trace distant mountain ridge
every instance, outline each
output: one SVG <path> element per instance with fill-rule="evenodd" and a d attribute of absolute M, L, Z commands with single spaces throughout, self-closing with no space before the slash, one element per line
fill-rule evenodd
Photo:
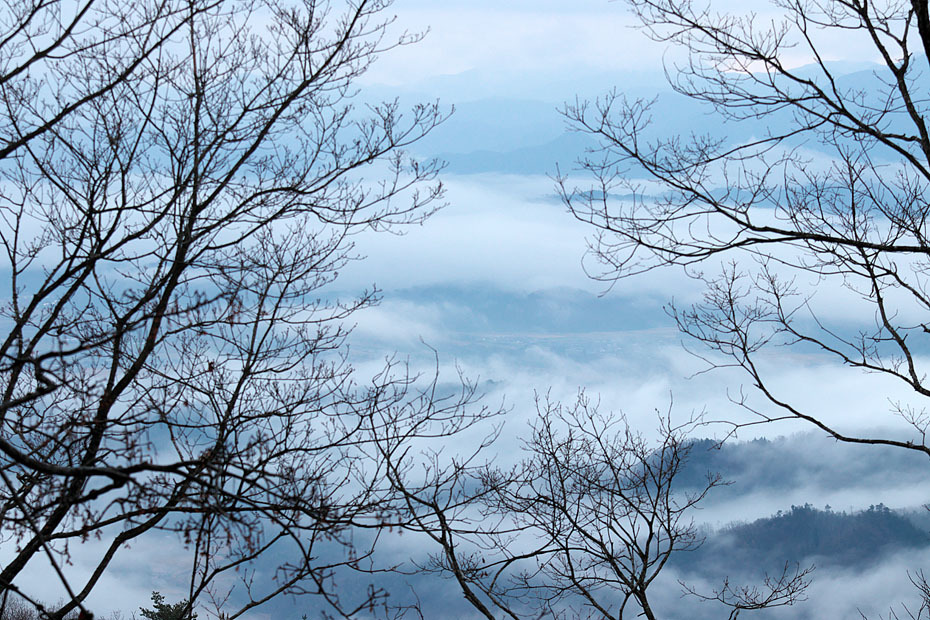
<path fill-rule="evenodd" d="M 920 549 L 930 546 L 930 536 L 905 517 L 881 504 L 873 505 L 865 510 L 850 513 L 816 509 L 808 503 L 749 523 L 735 523 L 708 534 L 704 544 L 697 550 L 675 554 L 673 564 L 684 572 L 698 572 L 704 576 L 715 573 L 722 575 L 748 575 L 779 572 L 786 564 L 833 566 L 857 570 L 866 570 L 893 553 L 908 549 Z"/>
<path fill-rule="evenodd" d="M 876 499 L 861 508 L 823 506 L 817 509 L 810 503 L 785 506 L 769 516 L 749 521 L 734 515 L 722 526 L 703 525 L 706 540 L 698 550 L 676 554 L 672 562 L 681 572 L 722 577 L 730 575 L 755 576 L 782 571 L 786 563 L 865 570 L 898 551 L 930 548 L 930 513 L 918 506 L 928 499 L 915 494 L 909 510 L 893 510 Z M 777 498 L 810 490 L 812 500 L 824 501 L 823 495 L 814 495 L 818 489 L 856 489 L 859 497 L 879 495 L 893 485 L 915 485 L 925 480 L 930 466 L 925 455 L 888 447 L 843 444 L 810 432 L 786 437 L 724 442 L 699 438 L 688 443 L 689 454 L 676 482 L 681 493 L 704 486 L 708 473 L 721 475 L 728 485 L 712 489 L 705 503 L 736 507 L 753 497 Z"/>
<path fill-rule="evenodd" d="M 930 464 L 924 454 L 885 446 L 862 446 L 839 443 L 832 439 L 811 433 L 805 433 L 772 439 L 761 438 L 750 441 L 730 441 L 722 443 L 712 439 L 695 439 L 690 444 L 688 460 L 676 483 L 682 488 L 695 488 L 705 481 L 708 472 L 719 473 L 732 484 L 713 490 L 716 496 L 740 496 L 756 491 L 774 492 L 805 486 L 837 489 L 841 488 L 888 487 L 891 481 L 899 484 L 923 482 L 930 473 Z M 914 497 L 914 504 L 923 503 L 930 499 Z"/>
<path fill-rule="evenodd" d="M 541 76 L 513 76 L 512 87 L 491 90 L 469 83 L 478 77 L 467 72 L 456 76 L 445 76 L 421 87 L 424 92 L 435 92 L 443 102 L 456 106 L 456 111 L 449 120 L 416 145 L 417 152 L 424 156 L 438 156 L 448 162 L 447 172 L 466 174 L 493 172 L 516 174 L 552 174 L 558 165 L 563 171 L 571 169 L 587 148 L 596 146 L 596 141 L 589 136 L 573 133 L 559 110 L 577 97 L 590 100 L 614 90 L 632 99 L 655 100 L 651 108 L 652 125 L 642 137 L 647 140 L 689 135 L 693 133 L 724 137 L 728 143 L 735 144 L 764 137 L 768 133 L 788 133 L 796 122 L 790 111 L 785 110 L 737 122 L 724 119 L 710 106 L 672 91 L 666 82 L 635 72 L 583 76 L 575 85 L 569 82 L 546 86 Z M 849 105 L 870 107 L 888 88 L 880 78 L 882 66 L 874 63 L 832 61 L 825 64 L 833 71 L 836 87 L 849 94 Z M 818 83 L 826 81 L 815 64 L 795 68 L 795 74 Z M 888 131 L 908 121 L 904 112 L 896 111 L 885 115 L 882 125 Z M 816 152 L 822 152 L 820 142 L 794 138 L 785 141 L 785 147 L 804 147 Z M 921 80 L 926 76 L 915 70 L 911 80 Z M 916 57 L 911 66 L 919 66 L 921 59 Z M 508 82 L 501 76 L 501 84 Z"/>

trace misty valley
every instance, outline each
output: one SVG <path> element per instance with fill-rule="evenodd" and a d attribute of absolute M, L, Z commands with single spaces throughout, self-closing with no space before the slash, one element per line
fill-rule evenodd
<path fill-rule="evenodd" d="M 17 0 L 0 5 L 0 620 L 446 620 L 791 619 L 930 620 L 930 35 L 929 1 L 515 0 Z"/>

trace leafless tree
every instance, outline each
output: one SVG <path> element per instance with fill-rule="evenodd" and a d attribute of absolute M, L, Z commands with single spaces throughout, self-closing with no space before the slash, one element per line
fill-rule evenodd
<path fill-rule="evenodd" d="M 921 620 L 930 617 L 930 586 L 923 571 L 919 570 L 914 573 L 909 573 L 908 577 L 912 584 L 920 594 L 919 602 L 915 605 L 909 606 L 905 604 L 901 605 L 899 610 L 894 608 L 890 609 L 887 616 L 887 620 Z M 864 620 L 868 618 L 865 614 L 860 611 L 860 617 Z M 884 620 L 883 616 L 879 616 L 879 620 Z"/>
<path fill-rule="evenodd" d="M 596 101 L 570 104 L 563 111 L 578 130 L 595 136 L 600 143 L 581 163 L 590 185 L 559 177 L 562 198 L 576 216 L 597 230 L 591 249 L 597 266 L 593 274 L 610 282 L 664 266 L 678 266 L 707 285 L 703 303 L 669 308 L 680 329 L 704 346 L 695 349 L 711 368 L 732 367 L 743 370 L 753 388 L 734 390 L 731 399 L 751 415 L 728 418 L 733 428 L 785 419 L 806 421 L 839 441 L 893 446 L 930 454 L 925 398 L 930 396 L 926 365 L 928 293 L 930 191 L 930 80 L 930 19 L 926 0 L 875 3 L 856 0 L 803 0 L 718 9 L 713 1 L 627 0 L 653 38 L 684 49 L 686 61 L 668 69 L 675 91 L 709 107 L 732 127 L 751 122 L 754 138 L 735 141 L 719 135 L 662 136 L 661 119 L 652 117 L 650 101 L 629 101 L 616 92 Z M 797 390 L 776 383 L 764 360 L 784 352 L 787 348 L 819 353 L 863 375 L 893 378 L 911 394 L 892 401 L 892 412 L 910 424 L 910 436 L 861 432 L 805 404 Z M 865 50 L 880 61 L 876 69 L 842 76 L 831 62 L 838 34 L 847 49 Z M 844 303 L 862 304 L 855 325 L 824 312 L 818 294 L 829 288 L 845 292 Z M 814 158 L 806 146 L 826 156 Z"/>
<path fill-rule="evenodd" d="M 763 609 L 787 606 L 806 600 L 806 591 L 811 582 L 809 576 L 814 570 L 813 566 L 803 568 L 798 564 L 793 565 L 789 562 L 785 564 L 781 571 L 773 576 L 767 574 L 762 580 L 762 584 L 739 585 L 731 583 L 729 578 L 724 579 L 723 584 L 709 594 L 698 590 L 692 586 L 682 583 L 685 593 L 703 601 L 713 601 L 722 604 L 729 609 L 728 620 L 736 620 L 742 611 L 755 611 Z"/>
<path fill-rule="evenodd" d="M 722 479 L 709 472 L 705 483 L 694 488 L 681 488 L 678 478 L 686 464 L 691 445 L 686 433 L 694 424 L 673 425 L 668 414 L 659 414 L 659 426 L 653 440 L 633 430 L 623 416 L 602 413 L 583 392 L 571 407 L 547 400 L 538 402 L 538 415 L 524 444 L 525 459 L 507 469 L 479 463 L 480 448 L 468 458 L 443 462 L 438 453 L 429 454 L 423 470 L 414 470 L 409 452 L 392 459 L 391 479 L 406 497 L 413 517 L 404 528 L 426 535 L 437 551 L 418 567 L 421 574 L 441 574 L 453 579 L 472 608 L 485 618 L 587 618 L 662 617 L 650 601 L 651 587 L 672 556 L 696 548 L 703 540 L 694 522 L 694 509 Z M 715 598 L 734 618 L 741 611 L 788 605 L 804 599 L 809 570 L 786 569 L 758 586 L 731 586 L 727 581 L 719 591 L 728 595 L 703 595 L 686 586 L 685 592 L 704 599 Z"/>
<path fill-rule="evenodd" d="M 735 366 L 745 371 L 765 406 L 740 389 L 734 400 L 753 414 L 752 424 L 787 418 L 805 420 L 841 441 L 897 446 L 930 454 L 925 435 L 930 421 L 922 402 L 930 393 L 920 352 L 930 331 L 922 317 L 930 307 L 927 276 L 930 163 L 928 64 L 930 22 L 926 0 L 875 3 L 856 0 L 780 2 L 748 8 L 745 14 L 715 11 L 713 3 L 670 0 L 628 0 L 653 37 L 684 48 L 688 61 L 673 70 L 672 86 L 680 93 L 712 107 L 720 117 L 732 123 L 752 121 L 757 137 L 736 143 L 718 135 L 661 137 L 661 119 L 651 119 L 649 101 L 628 101 L 616 92 L 595 102 L 579 102 L 563 110 L 578 130 L 597 136 L 601 146 L 581 163 L 594 180 L 591 186 L 576 185 L 564 175 L 559 181 L 563 199 L 577 217 L 597 229 L 591 253 L 599 263 L 595 275 L 611 281 L 662 266 L 676 265 L 707 284 L 704 303 L 670 309 L 681 330 L 708 347 L 711 366 Z M 784 345 L 817 349 L 852 369 L 894 378 L 910 388 L 915 397 L 894 404 L 894 410 L 913 426 L 912 437 L 862 436 L 808 409 L 793 395 L 775 386 L 760 364 L 761 356 Z M 815 290 L 834 284 L 868 305 L 853 328 L 819 314 Z M 834 34 L 882 59 L 879 68 L 847 78 L 836 73 L 827 41 Z M 814 161 L 801 147 L 807 145 L 827 154 L 829 162 Z M 648 190 L 633 177 L 655 181 L 659 190 Z M 757 9 L 776 14 L 764 18 L 748 11 Z M 796 69 L 799 57 L 812 63 Z"/>
<path fill-rule="evenodd" d="M 213 601 L 231 619 L 283 592 L 319 594 L 338 615 L 375 604 L 383 593 L 373 590 L 352 600 L 341 599 L 332 584 L 340 570 L 364 566 L 375 534 L 391 508 L 390 486 L 359 446 L 402 424 L 432 437 L 460 416 L 472 393 L 448 401 L 435 396 L 435 379 L 422 384 L 395 361 L 369 380 L 355 376 L 346 356 L 344 319 L 377 300 L 375 290 L 350 300 L 336 300 L 327 288 L 353 254 L 352 234 L 421 221 L 438 205 L 437 163 L 416 161 L 403 150 L 444 118 L 438 106 L 357 105 L 355 81 L 380 54 L 418 37 L 394 32 L 386 0 L 161 0 L 148 2 L 31 0 L 0 7 L 0 237 L 3 248 L 0 433 L 0 589 L 32 604 L 44 617 L 59 619 L 80 608 L 126 544 L 145 536 L 177 534 L 190 559 L 189 602 Z M 64 604 L 47 609 L 38 602 L 50 591 L 30 591 L 21 579 L 25 568 L 43 564 L 66 594 Z M 257 561 L 274 574 L 274 581 L 254 579 Z M 226 599 L 232 576 L 241 579 L 237 599 Z M 77 553 L 88 571 L 67 566 Z"/>

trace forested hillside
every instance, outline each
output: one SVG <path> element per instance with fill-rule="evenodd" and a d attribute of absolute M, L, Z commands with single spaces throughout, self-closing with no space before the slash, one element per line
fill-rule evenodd
<path fill-rule="evenodd" d="M 705 574 L 714 573 L 725 575 L 777 572 L 788 562 L 819 567 L 836 566 L 865 570 L 896 551 L 922 548 L 930 545 L 930 535 L 916 526 L 912 521 L 881 504 L 873 505 L 862 511 L 850 512 L 818 509 L 807 504 L 802 506 L 793 506 L 772 516 L 747 523 L 736 522 L 708 533 L 704 544 L 696 550 L 678 554 L 673 561 L 684 572 Z"/>

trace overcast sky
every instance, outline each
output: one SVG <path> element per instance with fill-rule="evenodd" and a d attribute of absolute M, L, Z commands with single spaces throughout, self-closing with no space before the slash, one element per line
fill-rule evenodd
<path fill-rule="evenodd" d="M 572 218 L 555 198 L 551 175 L 557 168 L 570 169 L 583 150 L 556 150 L 531 174 L 458 174 L 454 167 L 443 176 L 449 205 L 430 221 L 400 237 L 381 235 L 360 238 L 359 249 L 368 258 L 343 271 L 341 284 L 349 290 L 376 283 L 386 293 L 383 305 L 357 316 L 359 350 L 384 354 L 425 352 L 420 339 L 437 348 L 444 360 L 464 363 L 472 374 L 493 382 L 517 409 L 531 405 L 533 392 L 556 388 L 561 399 L 582 387 L 601 395 L 606 406 L 648 421 L 655 408 L 665 409 L 672 399 L 683 416 L 706 410 L 711 418 L 733 419 L 740 415 L 729 400 L 746 378 L 733 371 L 695 376 L 704 363 L 682 350 L 681 338 L 662 308 L 670 301 L 686 305 L 698 301 L 703 288 L 677 270 L 659 270 L 610 288 L 585 276 L 586 237 L 592 232 Z M 622 3 L 599 0 L 510 2 L 398 0 L 392 7 L 399 27 L 428 33 L 423 42 L 385 54 L 363 79 L 377 94 L 414 93 L 459 107 L 446 127 L 436 131 L 450 139 L 429 142 L 436 153 L 479 150 L 482 136 L 500 152 L 507 150 L 500 135 L 510 133 L 530 98 L 544 103 L 538 143 L 549 139 L 547 109 L 558 132 L 565 129 L 556 110 L 561 102 L 617 88 L 647 95 L 664 86 L 663 67 L 681 53 L 649 40 Z M 787 351 L 770 359 L 774 384 L 830 419 L 858 428 L 898 423 L 889 416 L 889 395 L 907 392 L 874 377 L 869 382 L 824 358 Z M 585 328 L 584 314 L 570 312 L 572 297 L 562 298 L 567 323 L 523 333 L 509 325 L 510 342 L 494 326 L 501 316 L 473 316 L 487 292 L 482 285 L 504 295 L 524 295 L 561 289 L 604 295 L 604 304 L 614 303 L 615 320 L 587 326 L 596 342 L 612 344 L 585 357 L 569 352 L 587 346 L 565 338 L 565 332 Z M 841 288 L 819 283 L 818 308 L 822 318 L 859 319 L 860 301 Z M 835 60 L 866 61 L 861 48 L 833 40 L 825 57 Z M 508 107 L 476 111 L 466 107 L 469 100 L 512 100 L 516 119 L 494 118 Z M 474 294 L 450 300 L 437 291 L 408 293 L 412 287 L 462 286 Z M 467 149 L 452 128 L 471 122 L 487 135 L 468 135 Z M 751 428 L 755 435 L 781 434 L 804 427 L 796 425 Z M 654 319 L 647 332 L 632 319 L 643 314 Z M 499 344 L 497 350 L 474 346 L 490 340 Z M 760 4 L 760 20 L 768 9 Z M 519 137 L 531 144 L 533 135 Z"/>
<path fill-rule="evenodd" d="M 642 71 L 660 73 L 664 64 L 683 58 L 680 50 L 650 40 L 637 20 L 622 2 L 607 0 L 440 0 L 397 0 L 390 9 L 397 17 L 397 31 L 427 32 L 426 38 L 419 43 L 383 56 L 362 81 L 410 88 L 432 78 L 474 72 L 490 81 L 499 75 L 540 74 L 555 82 L 570 81 L 590 73 Z M 812 33 L 825 60 L 878 61 L 879 56 L 870 45 L 860 45 L 846 30 L 836 33 Z M 751 7 L 759 24 L 778 15 L 771 2 L 714 1 L 714 10 L 744 12 Z M 788 54 L 786 65 L 799 65 L 811 62 L 812 56 L 800 48 Z"/>
<path fill-rule="evenodd" d="M 681 339 L 662 307 L 671 300 L 685 304 L 698 300 L 701 287 L 676 270 L 659 271 L 612 288 L 588 279 L 583 268 L 588 230 L 570 216 L 555 198 L 551 175 L 557 164 L 568 167 L 581 152 L 565 152 L 546 161 L 531 175 L 446 173 L 448 206 L 431 220 L 402 236 L 360 235 L 357 248 L 368 258 L 345 269 L 338 285 L 350 293 L 376 283 L 384 292 L 384 304 L 352 317 L 357 324 L 353 345 L 359 372 L 376 372 L 386 354 L 429 359 L 434 347 L 447 369 L 458 363 L 468 375 L 486 382 L 489 401 L 503 398 L 514 411 L 513 433 L 521 432 L 520 420 L 533 414 L 533 395 L 551 390 L 556 398 L 568 399 L 581 388 L 600 398 L 605 409 L 622 410 L 646 431 L 653 425 L 656 411 L 673 407 L 682 417 L 705 411 L 710 419 L 737 419 L 740 414 L 729 400 L 745 378 L 732 371 L 696 376 L 703 364 L 682 349 Z M 558 102 L 632 85 L 645 92 L 663 83 L 663 62 L 673 62 L 676 53 L 648 39 L 621 3 L 596 0 L 397 0 L 390 11 L 397 15 L 396 31 L 428 32 L 423 42 L 386 53 L 360 81 L 380 96 L 415 94 L 451 106 L 491 98 L 535 99 L 551 112 L 552 121 L 540 121 L 559 128 Z M 878 378 L 871 382 L 819 357 L 788 353 L 763 360 L 772 367 L 773 383 L 825 418 L 858 428 L 875 426 L 876 413 L 888 424 L 889 397 L 905 391 Z M 108 594 L 111 607 L 132 610 L 156 587 L 167 592 L 177 569 L 168 558 L 155 564 L 168 576 L 130 573 Z M 823 311 L 838 316 L 853 307 L 841 291 L 822 286 Z M 851 44 L 833 40 L 827 58 L 865 61 Z M 551 312 L 523 330 L 511 317 L 538 310 L 543 305 Z M 797 426 L 754 427 L 751 435 L 776 435 L 804 428 Z M 591 298 L 599 294 L 603 310 L 594 320 Z M 434 146 L 438 153 L 460 151 L 455 143 Z M 501 131 L 489 118 L 488 140 Z M 754 516 L 775 506 L 766 504 L 744 514 Z M 138 548 L 147 558 L 158 552 L 156 540 L 152 549 Z M 871 499 L 894 505 L 898 496 Z M 451 286 L 465 292 L 453 297 L 445 296 Z M 531 129 L 522 143 L 533 142 Z M 790 501 L 807 501 L 795 493 Z M 486 307 L 490 295 L 496 305 Z"/>
<path fill-rule="evenodd" d="M 560 73 L 594 70 L 626 70 L 661 67 L 662 47 L 647 40 L 622 5 L 601 0 L 546 1 L 534 2 L 521 0 L 502 2 L 455 0 L 399 0 L 391 7 L 398 19 L 397 25 L 412 32 L 429 32 L 424 41 L 385 56 L 364 79 L 369 82 L 410 85 L 432 77 L 475 71 L 491 76 L 497 73 L 524 72 L 545 72 L 555 77 Z"/>

